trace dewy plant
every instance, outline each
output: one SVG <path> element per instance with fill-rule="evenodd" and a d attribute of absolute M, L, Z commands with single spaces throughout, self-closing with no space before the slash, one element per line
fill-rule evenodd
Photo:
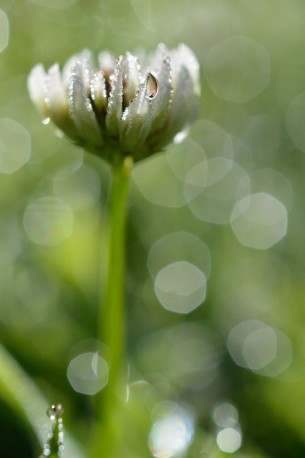
<path fill-rule="evenodd" d="M 97 398 L 99 414 L 91 457 L 114 457 L 116 440 L 120 435 L 117 412 L 119 403 L 117 393 L 126 389 L 125 370 L 125 308 L 124 303 L 126 206 L 130 176 L 134 163 L 162 150 L 176 138 L 182 138 L 198 114 L 200 90 L 198 61 L 191 50 L 183 44 L 176 49 L 169 50 L 161 43 L 152 55 L 137 57 L 128 52 L 115 59 L 108 51 L 99 54 L 97 67 L 90 52 L 86 50 L 72 57 L 60 72 L 59 65 L 55 64 L 46 72 L 41 64 L 34 67 L 28 78 L 28 87 L 31 98 L 46 124 L 50 121 L 76 144 L 104 159 L 110 164 L 113 172 L 112 186 L 109 202 L 109 226 L 108 267 L 106 287 L 100 306 L 99 329 L 99 338 L 108 348 L 110 356 L 110 371 L 108 384 Z"/>

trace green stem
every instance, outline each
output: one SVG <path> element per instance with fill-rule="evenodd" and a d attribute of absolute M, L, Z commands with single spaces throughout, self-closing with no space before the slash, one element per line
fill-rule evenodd
<path fill-rule="evenodd" d="M 120 426 L 120 405 L 125 394 L 126 386 L 125 374 L 127 367 L 125 359 L 125 339 L 126 335 L 125 328 L 125 237 L 128 191 L 133 162 L 131 156 L 124 159 L 120 158 L 113 164 L 113 178 L 108 210 L 109 229 L 108 252 L 108 267 L 105 291 L 100 306 L 99 331 L 99 338 L 106 346 L 109 352 L 110 366 L 108 384 L 100 393 L 98 397 L 98 424 L 95 436 L 94 452 L 91 458 L 109 458 L 115 456 L 114 448 L 122 433 Z"/>

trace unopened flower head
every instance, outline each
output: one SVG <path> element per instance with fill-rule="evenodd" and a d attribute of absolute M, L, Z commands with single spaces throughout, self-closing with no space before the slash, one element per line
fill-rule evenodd
<path fill-rule="evenodd" d="M 161 150 L 176 137 L 181 139 L 180 133 L 186 130 L 196 117 L 198 113 L 200 91 L 198 62 L 192 51 L 185 45 L 181 45 L 176 49 L 170 51 L 161 43 L 152 55 L 138 57 L 128 52 L 115 59 L 109 52 L 102 52 L 98 57 L 98 66 L 87 49 L 71 58 L 60 72 L 59 64 L 55 64 L 46 72 L 41 64 L 34 67 L 28 78 L 28 86 L 30 97 L 46 123 L 50 120 L 75 143 L 111 162 L 117 151 L 123 156 L 131 156 L 137 161 Z"/>

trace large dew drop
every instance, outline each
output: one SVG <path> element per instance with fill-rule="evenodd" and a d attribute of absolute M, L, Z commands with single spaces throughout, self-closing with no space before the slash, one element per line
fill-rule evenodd
<path fill-rule="evenodd" d="M 150 100 L 154 99 L 158 93 L 159 88 L 159 84 L 157 79 L 156 78 L 152 73 L 148 73 L 146 80 L 146 90 L 147 98 Z"/>

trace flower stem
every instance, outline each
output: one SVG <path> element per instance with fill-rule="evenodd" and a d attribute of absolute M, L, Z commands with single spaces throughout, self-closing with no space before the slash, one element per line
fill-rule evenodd
<path fill-rule="evenodd" d="M 108 210 L 108 235 L 108 268 L 105 289 L 100 306 L 99 329 L 99 337 L 109 351 L 109 376 L 108 383 L 98 396 L 98 425 L 95 437 L 94 452 L 91 458 L 109 458 L 115 455 L 114 449 L 117 442 L 122 433 L 120 426 L 121 420 L 120 405 L 125 394 L 126 386 L 125 374 L 127 367 L 125 359 L 125 339 L 126 335 L 125 326 L 125 237 L 128 191 L 133 162 L 131 157 L 119 158 L 113 165 L 113 177 Z"/>

